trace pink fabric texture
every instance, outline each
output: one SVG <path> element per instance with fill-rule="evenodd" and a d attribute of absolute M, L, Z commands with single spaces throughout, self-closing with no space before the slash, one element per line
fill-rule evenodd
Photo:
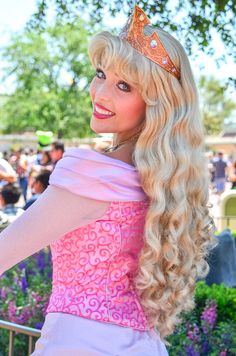
<path fill-rule="evenodd" d="M 130 328 L 125 328 L 118 325 L 98 322 L 91 319 L 75 316 L 70 314 L 56 313 L 48 313 L 41 332 L 41 336 L 36 343 L 35 350 L 31 356 L 169 356 L 164 344 L 161 340 L 159 335 L 154 330 L 144 331 L 135 330 Z"/>
<path fill-rule="evenodd" d="M 73 149 L 66 153 L 63 159 L 58 163 L 49 183 L 85 196 L 92 196 L 96 199 L 104 200 L 104 198 L 111 200 L 110 205 L 104 216 L 94 222 L 70 232 L 60 239 L 51 244 L 53 264 L 53 288 L 47 312 L 59 312 L 71 314 L 107 323 L 111 323 L 139 330 L 149 330 L 150 326 L 141 307 L 138 296 L 135 290 L 133 280 L 137 272 L 138 262 L 138 255 L 143 245 L 143 233 L 145 217 L 148 206 L 148 202 L 140 186 L 137 172 L 135 168 L 115 159 L 103 155 L 97 152 L 80 149 Z M 119 200 L 111 199 L 119 196 Z"/>
<path fill-rule="evenodd" d="M 77 148 L 67 149 L 63 157 L 57 164 L 55 169 L 50 178 L 50 183 L 59 187 L 65 188 L 74 193 L 89 198 L 107 201 L 141 201 L 146 199 L 146 196 L 141 187 L 137 170 L 133 166 L 121 161 L 107 156 L 92 150 Z"/>

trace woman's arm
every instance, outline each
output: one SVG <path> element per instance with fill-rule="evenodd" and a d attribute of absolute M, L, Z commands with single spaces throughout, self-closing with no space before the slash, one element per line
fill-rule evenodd
<path fill-rule="evenodd" d="M 0 275 L 7 270 L 27 257 L 35 253 L 48 245 L 55 240 L 59 239 L 69 232 L 77 228 L 93 222 L 104 215 L 110 204 L 109 202 L 95 200 L 79 196 L 68 191 L 54 186 L 49 186 L 46 190 L 29 209 L 24 212 L 21 216 L 7 227 L 0 235 Z"/>
<path fill-rule="evenodd" d="M 17 180 L 16 174 L 13 171 L 12 173 L 6 172 L 2 170 L 0 170 L 0 180 L 3 180 L 9 183 L 15 183 Z"/>
<path fill-rule="evenodd" d="M 232 163 L 230 167 L 229 165 L 229 169 L 228 167 L 229 171 L 228 180 L 233 183 L 234 182 L 236 182 L 236 179 L 235 168 L 233 164 Z"/>

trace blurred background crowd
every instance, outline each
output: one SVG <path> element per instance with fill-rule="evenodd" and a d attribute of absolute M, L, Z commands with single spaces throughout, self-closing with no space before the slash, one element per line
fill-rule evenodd
<path fill-rule="evenodd" d="M 21 148 L 14 150 L 1 152 L 0 165 L 0 205 L 1 209 L 0 222 L 1 230 L 27 209 L 30 205 L 34 203 L 39 196 L 47 187 L 49 183 L 49 177 L 58 160 L 62 158 L 64 151 L 64 143 L 59 141 L 55 141 L 48 147 L 44 149 L 40 149 L 36 150 L 32 148 Z"/>

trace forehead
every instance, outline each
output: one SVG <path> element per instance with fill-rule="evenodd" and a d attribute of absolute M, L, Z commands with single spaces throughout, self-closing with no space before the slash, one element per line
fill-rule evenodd
<path fill-rule="evenodd" d="M 120 73 L 112 67 L 108 67 L 110 68 L 104 68 L 104 69 L 102 68 L 103 71 L 108 74 L 113 75 L 117 78 L 120 78 L 121 77 L 121 73 Z"/>
<path fill-rule="evenodd" d="M 98 53 L 101 55 L 94 56 L 93 61 L 93 65 L 106 71 L 110 71 L 111 72 L 118 77 L 122 76 L 126 76 L 126 75 L 131 77 L 136 76 L 137 72 L 137 62 L 128 58 L 127 56 L 120 56 L 119 53 L 111 53 L 110 54 L 109 49 L 105 48 L 104 49 L 101 53 Z"/>

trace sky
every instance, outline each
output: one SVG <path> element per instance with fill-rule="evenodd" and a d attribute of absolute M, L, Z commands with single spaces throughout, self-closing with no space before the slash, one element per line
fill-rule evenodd
<path fill-rule="evenodd" d="M 36 0 L 0 0 L 0 46 L 7 44 L 9 37 L 9 32 L 16 32 L 22 30 L 33 12 L 36 10 Z M 236 73 L 236 65 L 233 61 L 228 55 L 227 59 L 227 63 L 221 69 L 217 68 L 216 61 L 212 58 L 201 52 L 197 59 L 190 58 L 190 60 L 196 79 L 198 78 L 200 74 L 207 75 L 212 75 L 220 80 L 224 80 L 228 76 L 232 75 L 232 73 Z M 224 49 L 224 45 L 221 42 L 216 33 L 213 38 L 215 45 L 216 51 L 216 55 L 220 57 L 220 55 Z M 116 24 L 125 23 L 126 18 L 121 15 L 114 19 L 112 17 L 112 25 L 115 26 Z M 0 84 L 0 93 L 6 92 L 6 87 Z M 109 25 L 110 21 L 109 16 L 107 17 L 106 25 Z M 202 64 L 203 62 L 206 68 L 200 69 Z M 236 94 L 231 92 L 231 95 L 236 98 Z M 1 62 L 0 64 L 0 76 L 1 74 Z"/>
<path fill-rule="evenodd" d="M 0 32 L 1 30 L 0 44 L 6 43 L 7 37 L 4 33 L 8 31 L 12 31 L 13 32 L 18 31 L 22 29 L 32 13 L 36 10 L 36 0 L 0 0 Z"/>

